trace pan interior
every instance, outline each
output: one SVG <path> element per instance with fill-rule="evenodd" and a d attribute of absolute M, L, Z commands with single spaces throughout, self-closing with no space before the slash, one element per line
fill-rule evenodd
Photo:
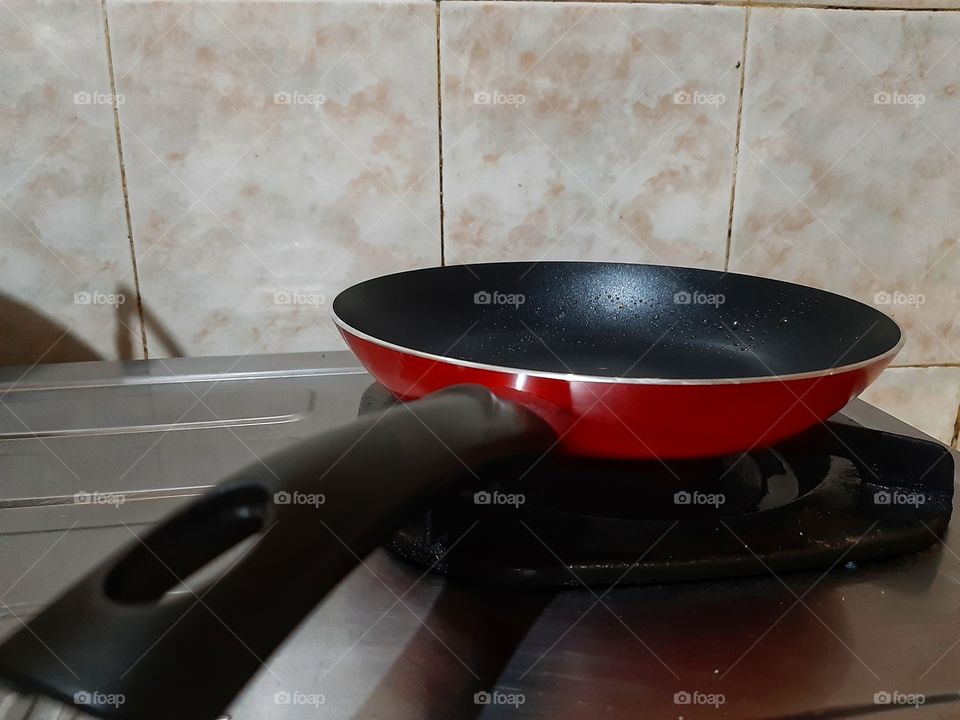
<path fill-rule="evenodd" d="M 463 265 L 404 272 L 363 282 L 342 292 L 333 303 L 334 313 L 342 323 L 381 342 L 432 355 L 519 370 L 593 376 L 662 379 L 738 379 L 815 372 L 868 361 L 895 349 L 902 335 L 896 323 L 878 310 L 852 299 L 792 283 L 716 271 L 640 264 L 542 262 Z"/>

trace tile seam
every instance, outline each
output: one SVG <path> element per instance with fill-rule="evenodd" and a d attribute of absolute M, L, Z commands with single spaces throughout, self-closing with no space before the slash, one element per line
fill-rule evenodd
<path fill-rule="evenodd" d="M 135 248 L 126 171 L 123 155 L 118 100 L 107 9 L 105 0 L 100 1 L 101 8 L 109 79 L 111 92 L 112 106 L 122 194 L 127 230 L 129 252 L 132 265 L 134 288 L 136 296 L 138 317 L 140 324 L 140 336 L 144 359 L 148 358 L 146 331 L 143 312 L 143 307 L 138 268 Z"/>

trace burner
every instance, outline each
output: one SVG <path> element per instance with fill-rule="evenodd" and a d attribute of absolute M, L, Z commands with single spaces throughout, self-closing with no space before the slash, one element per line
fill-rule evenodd
<path fill-rule="evenodd" d="M 716 578 L 809 568 L 915 552 L 932 544 L 947 526 L 952 511 L 953 459 L 948 449 L 938 444 L 863 427 L 839 414 L 834 419 L 775 447 L 724 457 L 673 462 L 599 461 L 548 456 L 494 464 L 434 501 L 429 510 L 395 536 L 391 549 L 407 558 L 453 576 L 513 585 L 546 586 L 580 585 L 577 577 L 590 584 L 621 584 Z M 381 410 L 397 401 L 376 383 L 363 394 L 360 413 Z"/>

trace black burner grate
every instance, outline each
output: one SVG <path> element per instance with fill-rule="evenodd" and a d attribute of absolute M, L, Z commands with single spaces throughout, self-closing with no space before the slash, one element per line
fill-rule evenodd
<path fill-rule="evenodd" d="M 479 481 L 470 477 L 455 491 L 438 498 L 426 513 L 398 533 L 391 548 L 402 556 L 452 576 L 511 585 L 556 586 L 618 582 L 622 584 L 717 578 L 829 566 L 837 562 L 862 561 L 918 551 L 932 544 L 948 525 L 952 510 L 954 462 L 949 450 L 939 444 L 863 427 L 840 415 L 828 422 L 775 447 L 735 456 L 673 463 L 591 461 L 548 456 L 485 467 Z M 362 397 L 360 412 L 381 410 L 397 401 L 380 385 L 372 385 Z"/>

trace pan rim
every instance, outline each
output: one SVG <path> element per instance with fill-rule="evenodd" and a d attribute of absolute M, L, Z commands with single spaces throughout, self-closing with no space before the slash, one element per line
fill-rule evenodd
<path fill-rule="evenodd" d="M 441 363 L 510 375 L 522 375 L 573 382 L 613 384 L 700 386 L 709 385 L 733 385 L 813 379 L 855 371 L 894 358 L 904 346 L 906 337 L 902 327 L 893 317 L 862 301 L 831 291 L 807 286 L 790 281 L 735 272 L 685 266 L 605 261 L 566 260 L 562 261 L 540 261 L 535 264 L 637 265 L 678 270 L 690 270 L 712 274 L 751 277 L 785 285 L 795 285 L 842 298 L 846 301 L 862 305 L 878 313 L 892 322 L 898 331 L 898 342 L 884 352 L 854 363 L 789 374 L 718 378 L 670 378 L 605 376 L 540 370 L 472 361 L 429 352 L 391 342 L 364 332 L 346 322 L 336 313 L 336 299 L 356 285 L 352 285 L 340 292 L 331 304 L 330 312 L 335 324 L 343 331 L 371 343 L 391 350 Z M 379 276 L 387 277 L 447 268 L 496 265 L 529 264 L 523 261 L 489 261 L 403 270 Z"/>
<path fill-rule="evenodd" d="M 353 327 L 344 321 L 331 309 L 334 322 L 340 329 L 356 337 L 376 345 L 405 354 L 456 366 L 488 371 L 509 375 L 521 375 L 573 382 L 643 385 L 733 385 L 769 382 L 782 382 L 818 378 L 849 372 L 880 363 L 887 358 L 893 358 L 901 349 L 905 342 L 905 336 L 899 324 L 891 318 L 899 332 L 899 339 L 895 346 L 882 353 L 858 362 L 819 370 L 780 375 L 771 375 L 731 378 L 680 378 L 616 377 L 546 371 L 483 363 L 440 355 L 400 345 L 368 334 Z"/>

